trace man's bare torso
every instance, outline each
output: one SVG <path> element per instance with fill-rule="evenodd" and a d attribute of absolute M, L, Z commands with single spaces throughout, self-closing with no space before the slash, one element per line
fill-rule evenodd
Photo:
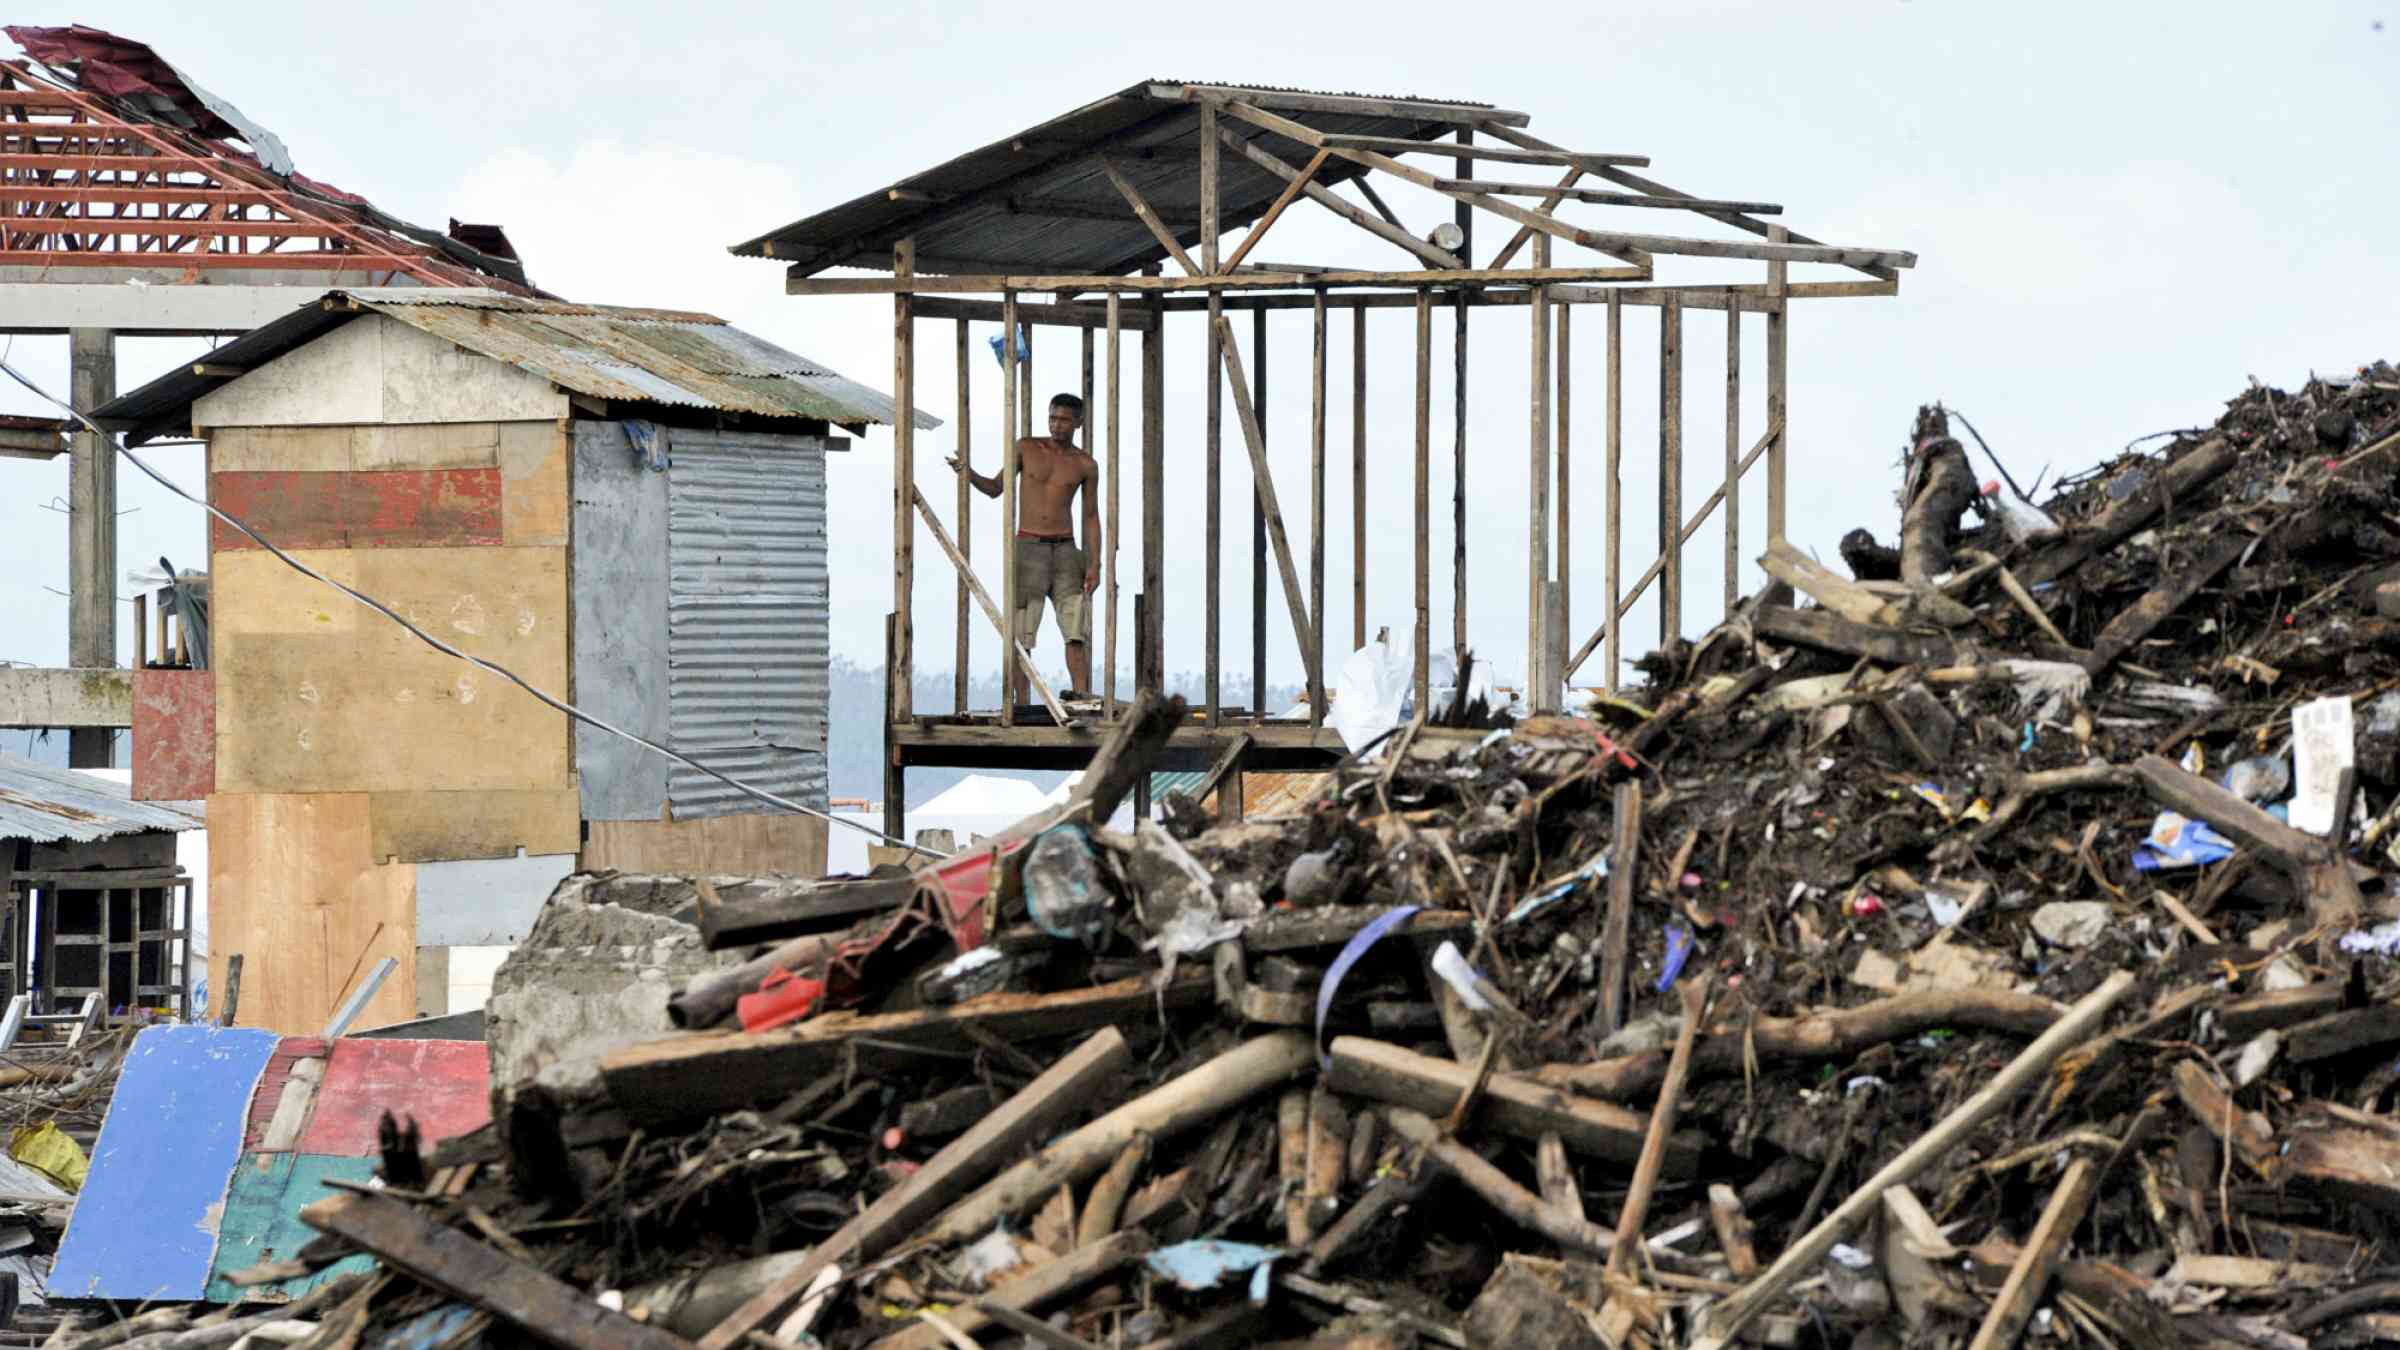
<path fill-rule="evenodd" d="M 1049 438 L 1028 437 L 1017 444 L 1020 479 L 1019 533 L 1051 538 L 1071 537 L 1074 533 L 1072 508 L 1077 491 L 1096 475 L 1096 463 L 1089 454 L 1069 444 L 1063 444 Z"/>

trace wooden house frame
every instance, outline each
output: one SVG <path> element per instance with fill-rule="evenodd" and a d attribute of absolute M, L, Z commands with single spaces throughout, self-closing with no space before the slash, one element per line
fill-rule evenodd
<path fill-rule="evenodd" d="M 1430 461 L 1434 450 L 1432 337 L 1437 310 L 1455 323 L 1452 438 L 1465 482 L 1467 330 L 1477 309 L 1524 309 L 1531 332 L 1527 397 L 1528 670 L 1537 710 L 1598 650 L 1615 688 L 1626 614 L 1655 584 L 1664 638 L 1682 629 L 1684 547 L 1713 515 L 1721 519 L 1729 609 L 1741 556 L 1740 483 L 1763 460 L 1768 539 L 1784 537 L 1788 318 L 1794 299 L 1892 296 L 1913 253 L 1823 243 L 1772 222 L 1773 203 L 1694 197 L 1639 174 L 1646 156 L 1571 150 L 1527 133 L 1528 115 L 1478 104 L 1149 81 L 846 204 L 734 247 L 737 254 L 787 260 L 791 295 L 893 295 L 896 403 L 916 404 L 915 354 L 923 320 L 952 320 L 960 371 L 955 429 L 962 450 L 975 442 L 965 371 L 970 322 L 1080 328 L 1088 436 L 1103 471 L 1104 566 L 1093 645 L 1103 696 L 1097 716 L 1071 717 L 1011 635 L 992 597 L 1014 595 L 1013 550 L 1004 549 L 996 593 L 975 575 L 964 477 L 950 524 L 915 485 L 917 433 L 904 419 L 895 435 L 885 828 L 899 831 L 910 764 L 1068 767 L 1085 761 L 1119 708 L 1121 468 L 1138 475 L 1139 567 L 1130 620 L 1136 686 L 1163 679 L 1164 467 L 1163 329 L 1179 315 L 1201 319 L 1207 338 L 1204 700 L 1169 746 L 1170 767 L 1319 768 L 1343 749 L 1324 724 L 1327 428 L 1327 326 L 1345 309 L 1354 323 L 1353 408 L 1366 407 L 1368 309 L 1414 310 L 1414 680 L 1423 707 L 1433 641 Z M 1270 559 L 1306 670 L 1310 715 L 1283 720 L 1222 705 L 1222 461 L 1227 394 L 1254 484 L 1253 690 L 1264 689 Z M 1041 705 L 937 716 L 912 707 L 918 521 L 956 570 L 958 706 L 966 707 L 970 605 L 1000 632 L 1007 662 L 1021 662 Z M 1570 317 L 1582 305 L 1605 311 L 1606 602 L 1600 622 L 1581 640 L 1568 628 Z M 1659 311 L 1659 554 L 1627 583 L 1621 550 L 1622 358 L 1627 308 Z M 1314 317 L 1305 554 L 1297 551 L 1260 430 L 1267 311 L 1304 308 Z M 1723 483 L 1693 508 L 1683 502 L 1682 368 L 1686 310 L 1724 314 L 1727 425 Z M 1255 248 L 1303 197 L 1407 255 L 1405 268 L 1355 271 L 1251 261 Z M 1740 436 L 1741 329 L 1752 312 L 1765 323 L 1766 426 Z M 1750 238 L 1692 237 L 1592 222 L 1602 208 L 1623 220 L 1658 211 L 1690 212 Z M 1452 201 L 1452 221 L 1404 223 L 1376 188 L 1395 179 Z M 1031 434 L 1032 388 L 1012 343 L 1003 344 L 1004 426 Z M 1658 259 L 1763 265 L 1763 275 L 1664 284 Z M 1353 510 L 1354 645 L 1364 645 L 1366 519 Z M 1464 646 L 1468 597 L 1463 546 L 1452 563 L 1456 644 Z M 1134 427 L 1125 426 L 1124 335 L 1138 334 Z M 1016 521 L 1015 435 L 1005 437 L 1002 521 Z M 1247 372 L 1231 316 L 1244 309 L 1255 318 Z M 1554 261 L 1560 243 L 1601 254 L 1599 266 Z M 1367 477 L 1362 416 L 1351 447 L 1355 482 Z M 1792 280 L 1792 265 L 1840 269 L 1840 280 Z M 1507 180 L 1516 164 L 1559 174 L 1554 183 Z M 889 276 L 822 276 L 834 267 L 888 269 Z M 1478 257 L 1478 228 L 1508 232 Z M 1452 503 L 1463 540 L 1467 498 Z"/>

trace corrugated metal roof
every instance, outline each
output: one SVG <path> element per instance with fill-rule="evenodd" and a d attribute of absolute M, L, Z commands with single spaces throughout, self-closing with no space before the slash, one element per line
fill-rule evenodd
<path fill-rule="evenodd" d="M 211 366 L 250 371 L 365 313 L 380 314 L 462 347 L 542 377 L 564 390 L 613 403 L 667 405 L 757 416 L 845 423 L 893 422 L 892 398 L 705 313 L 596 306 L 521 297 L 489 289 L 392 287 L 338 290 L 211 353 Z M 188 426 L 190 405 L 224 381 L 183 366 L 99 409 L 97 419 L 140 440 Z M 915 414 L 918 428 L 938 428 L 940 421 L 920 411 Z"/>
<path fill-rule="evenodd" d="M 1113 275 L 1164 260 L 1169 254 L 1131 212 L 1102 167 L 1100 155 L 1109 152 L 1186 248 L 1197 246 L 1199 107 L 1182 96 L 1185 89 L 1268 90 L 1267 86 L 1148 80 L 860 197 L 731 247 L 736 255 L 788 260 L 804 274 L 839 266 L 889 270 L 893 243 L 914 238 L 920 272 Z M 1404 109 L 1389 113 L 1278 108 L 1277 113 L 1325 133 L 1428 139 L 1456 131 L 1457 121 L 1412 116 Z M 1220 159 L 1220 229 L 1229 231 L 1257 220 L 1284 188 L 1284 179 L 1228 150 Z M 1274 90 L 1279 93 L 1489 111 L 1489 105 L 1455 100 Z M 1360 176 L 1365 167 L 1337 159 L 1324 166 L 1315 181 L 1328 186 Z M 1244 123 L 1227 124 L 1246 138 L 1260 135 Z"/>
<path fill-rule="evenodd" d="M 43 765 L 19 756 L 0 752 L 0 840 L 27 839 L 37 842 L 92 842 L 122 835 L 154 830 L 181 831 L 204 828 L 204 818 L 195 811 L 131 800 L 127 787 L 72 770 Z"/>

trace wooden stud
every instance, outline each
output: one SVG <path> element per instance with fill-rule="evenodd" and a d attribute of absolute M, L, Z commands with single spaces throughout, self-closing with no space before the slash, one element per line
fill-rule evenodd
<path fill-rule="evenodd" d="M 1379 219 L 1318 183 L 1305 182 L 1303 192 L 1311 199 L 1357 227 L 1399 247 L 1438 269 L 1466 269 L 1465 260 L 1422 240 L 1398 226 Z M 1303 181 L 1299 169 L 1255 143 L 1235 136 L 1230 129 L 1221 129 L 1218 138 L 1254 164 L 1290 182 Z"/>
<path fill-rule="evenodd" d="M 1327 321 L 1324 290 L 1316 290 L 1312 316 L 1311 412 L 1310 619 L 1309 643 L 1315 655 L 1308 665 L 1313 675 L 1308 692 L 1311 726 L 1322 726 L 1326 708 L 1324 649 L 1325 627 L 1326 405 Z"/>
<path fill-rule="evenodd" d="M 966 579 L 966 569 L 962 568 L 956 580 L 955 599 L 954 711 L 959 714 L 970 712 L 971 598 Z M 955 344 L 958 454 L 963 465 L 972 463 L 973 440 L 971 423 L 969 322 L 963 318 L 956 321 Z M 971 485 L 965 472 L 956 474 L 956 538 L 962 561 L 971 563 Z"/>
<path fill-rule="evenodd" d="M 1453 539 L 1453 660 L 1462 658 L 1468 646 L 1468 516 L 1466 504 L 1467 464 L 1468 356 L 1469 318 L 1464 289 L 1452 292 L 1454 304 L 1453 434 L 1454 444 Z"/>
<path fill-rule="evenodd" d="M 1665 1078 L 1652 1111 L 1635 1171 L 1622 1207 L 1607 1268 L 1612 1275 L 1624 1275 L 1629 1254 L 1642 1244 L 1641 1235 L 1654 1189 L 1679 1112 L 1694 1042 L 1706 1013 L 1710 973 L 1704 970 L 1686 978 L 1677 989 L 1683 1019 L 1673 1048 Z"/>
<path fill-rule="evenodd" d="M 1607 506 L 1606 527 L 1606 583 L 1608 598 L 1605 620 L 1605 688 L 1611 695 L 1619 691 L 1622 660 L 1621 636 L 1622 496 L 1622 363 L 1623 347 L 1622 304 L 1612 291 L 1606 310 L 1606 394 L 1605 398 Z M 1570 675 L 1577 664 L 1570 662 Z"/>
<path fill-rule="evenodd" d="M 1740 600 L 1739 579 L 1741 562 L 1739 520 L 1740 443 L 1739 439 L 1741 311 L 1729 308 L 1726 312 L 1727 323 L 1725 421 L 1725 478 L 1722 490 L 1725 507 L 1723 596 L 1725 618 L 1731 620 Z"/>
<path fill-rule="evenodd" d="M 905 721 L 912 715 L 913 643 L 914 524 L 910 502 L 915 491 L 914 428 L 913 296 L 901 293 L 894 298 L 894 400 L 897 412 L 894 421 L 894 610 L 896 621 L 890 721 Z M 903 239 L 893 250 L 894 275 L 906 278 L 914 273 L 914 239 Z"/>
<path fill-rule="evenodd" d="M 2003 1350 L 2016 1344 L 2064 1255 L 2066 1246 L 2089 1205 L 2096 1186 L 2098 1165 L 2091 1158 L 2074 1158 L 2050 1198 L 1971 1343 L 1968 1350 Z"/>
<path fill-rule="evenodd" d="M 1146 678 L 1137 682 L 1137 692 L 1164 692 L 1164 631 L 1158 616 L 1163 590 L 1164 554 L 1164 503 L 1165 329 L 1162 298 L 1154 294 L 1146 302 L 1152 324 L 1142 341 L 1142 588 L 1140 595 L 1148 598 L 1137 602 L 1137 663 L 1147 662 Z"/>
<path fill-rule="evenodd" d="M 1222 725 L 1221 675 L 1222 449 L 1225 327 L 1216 291 L 1211 290 L 1206 346 L 1207 378 L 1204 430 L 1205 503 L 1204 508 L 1204 701 L 1206 726 Z"/>
<path fill-rule="evenodd" d="M 1014 677 L 1017 645 L 1014 635 L 1016 596 L 1016 557 L 1019 417 L 1021 401 L 1015 292 L 1003 296 L 1002 351 L 1003 397 L 1003 438 L 1000 546 L 1002 551 L 1001 593 L 1009 602 L 1003 633 L 1001 664 L 1001 726 L 1014 726 L 1016 702 Z M 973 575 L 965 567 L 961 568 L 962 577 Z"/>
<path fill-rule="evenodd" d="M 890 839 L 906 839 L 905 767 L 888 731 L 884 740 L 882 832 Z M 897 705 L 892 685 L 898 667 L 894 651 L 897 616 L 887 612 L 884 639 L 885 705 L 887 710 Z"/>
<path fill-rule="evenodd" d="M 1530 461 L 1528 484 L 1528 640 L 1526 670 L 1530 708 L 1537 714 L 1556 712 L 1557 691 L 1543 679 L 1550 640 L 1546 630 L 1547 588 L 1550 578 L 1549 540 L 1551 483 L 1549 406 L 1550 386 L 1550 321 L 1552 310 L 1545 288 L 1536 286 L 1529 306 L 1531 375 L 1528 400 Z M 1534 240 L 1534 266 L 1548 266 L 1550 240 L 1544 235 Z"/>
<path fill-rule="evenodd" d="M 1569 412 L 1570 408 L 1571 306 L 1557 305 L 1555 319 L 1554 358 L 1556 381 L 1554 404 L 1556 482 L 1555 491 L 1556 532 L 1554 541 L 1558 628 L 1549 635 L 1550 649 L 1559 662 L 1554 669 L 1562 683 L 1565 677 L 1564 648 L 1571 620 L 1571 545 Z"/>
<path fill-rule="evenodd" d="M 1240 378 L 1239 361 L 1229 326 L 1222 317 L 1217 320 L 1229 382 L 1233 385 L 1235 408 L 1249 453 L 1265 529 L 1280 576 L 1296 642 L 1306 660 L 1309 656 L 1307 635 L 1310 622 L 1267 457 L 1264 436 L 1256 411 Z M 1260 651 L 1264 649 L 1262 621 L 1258 631 Z M 1265 608 L 1262 593 L 1257 609 L 1263 615 Z M 1264 565 L 1257 568 L 1263 579 Z"/>
<path fill-rule="evenodd" d="M 1203 271 L 1214 272 L 1213 251 L 1215 246 L 1213 202 L 1204 202 L 1204 248 L 1211 256 L 1203 264 L 1196 264 L 1113 157 L 1103 155 L 1098 157 L 1103 170 L 1141 222 L 1184 270 L 1187 275 L 1200 275 Z M 1203 152 L 1203 173 L 1213 179 L 1214 172 L 1213 155 Z M 1204 188 L 1204 198 L 1210 196 Z"/>
<path fill-rule="evenodd" d="M 1627 782 L 1616 786 L 1613 807 L 1613 836 L 1610 857 L 1609 902 L 1602 935 L 1601 980 L 1597 1023 L 1602 1036 L 1612 1035 L 1623 1026 L 1632 909 L 1642 835 L 1643 799 L 1639 783 Z"/>
<path fill-rule="evenodd" d="M 1218 262 L 1221 195 L 1220 138 L 1218 122 L 1218 105 L 1204 102 L 1199 109 L 1199 173 L 1201 272 L 1212 275 L 1219 271 Z"/>
<path fill-rule="evenodd" d="M 1659 431 L 1658 536 L 1662 566 L 1660 574 L 1659 646 L 1663 649 L 1680 635 L 1682 622 L 1681 457 L 1681 306 L 1679 298 L 1671 298 L 1661 310 Z"/>
<path fill-rule="evenodd" d="M 1368 337 L 1367 310 L 1360 308 L 1353 311 L 1352 428 L 1352 525 L 1353 615 L 1351 651 L 1362 649 L 1367 641 L 1367 597 L 1366 574 L 1368 505 L 1367 438 L 1367 369 Z"/>
<path fill-rule="evenodd" d="M 1120 512 L 1121 459 L 1120 454 L 1121 367 L 1120 362 L 1120 296 L 1112 291 L 1107 297 L 1106 384 L 1106 535 L 1103 554 L 1105 575 L 1104 698 L 1105 715 L 1113 721 L 1117 708 L 1118 634 L 1119 594 L 1117 564 L 1121 535 Z"/>
<path fill-rule="evenodd" d="M 1430 590 L 1429 498 L 1431 379 L 1431 291 L 1422 287 L 1417 291 L 1415 367 L 1416 383 L 1414 484 L 1415 488 L 1414 524 L 1416 553 L 1414 587 L 1415 615 L 1414 652 L 1414 684 L 1417 708 L 1421 714 L 1429 707 Z"/>
<path fill-rule="evenodd" d="M 1779 303 L 1767 316 L 1767 420 L 1775 435 L 1767 460 L 1767 532 L 1770 540 L 1786 539 L 1787 436 L 1785 432 L 1787 387 L 1788 305 Z M 1768 284 L 1770 293 L 1780 301 L 1787 291 L 1787 265 L 1779 260 L 1768 263 Z M 1778 243 L 1790 234 L 1783 226 L 1772 226 L 1767 235 Z"/>
<path fill-rule="evenodd" d="M 1254 472 L 1251 577 L 1252 679 L 1251 684 L 1252 722 L 1262 723 L 1266 720 L 1267 570 L 1266 508 L 1261 486 Z M 1252 399 L 1257 425 L 1258 444 L 1262 457 L 1266 444 L 1268 369 L 1267 312 L 1253 311 L 1253 344 L 1250 363 Z"/>

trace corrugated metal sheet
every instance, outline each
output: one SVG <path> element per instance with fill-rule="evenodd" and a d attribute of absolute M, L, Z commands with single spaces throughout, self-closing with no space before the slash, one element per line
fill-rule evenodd
<path fill-rule="evenodd" d="M 961 270 L 1022 274 L 1114 275 L 1167 258 L 1167 252 L 1130 212 L 1100 165 L 1099 153 L 1110 152 L 1187 248 L 1197 243 L 1199 108 L 1179 95 L 1182 88 L 1260 89 L 1266 87 L 1146 81 L 862 196 L 736 245 L 734 254 L 791 261 L 805 273 L 841 266 L 889 270 L 894 242 L 914 237 L 921 272 Z M 1284 189 L 1284 180 L 1228 151 L 1220 158 L 1220 228 L 1227 232 L 1255 221 Z M 1278 113 L 1323 133 L 1431 139 L 1456 131 L 1456 122 L 1396 114 L 1279 109 Z M 1365 167 L 1336 159 L 1315 180 L 1329 186 L 1367 173 Z M 1041 214 L 1043 201 L 1072 204 L 1098 218 Z M 1408 99 L 1412 102 L 1482 110 L 1489 105 L 1442 99 Z M 1264 147 L 1296 165 L 1294 147 L 1277 139 Z M 1261 135 L 1239 123 L 1232 128 L 1247 138 Z"/>
<path fill-rule="evenodd" d="M 155 830 L 182 831 L 204 828 L 205 820 L 197 811 L 131 800 L 127 786 L 66 769 L 46 766 L 18 756 L 0 753 L 0 840 L 26 839 L 38 842 L 92 842 L 121 835 Z"/>
<path fill-rule="evenodd" d="M 575 422 L 570 596 L 574 626 L 574 686 L 578 703 L 595 716 L 658 743 L 671 743 L 668 716 L 667 476 L 643 468 L 622 423 L 589 420 Z M 657 820 L 668 798 L 669 760 L 620 738 L 578 723 L 576 730 L 576 770 L 586 820 Z"/>
<path fill-rule="evenodd" d="M 212 362 L 243 371 L 257 368 L 368 312 L 385 315 L 458 346 L 547 379 L 562 389 L 637 411 L 638 405 L 657 404 L 763 417 L 851 424 L 892 422 L 896 412 L 891 397 L 703 313 L 569 304 L 473 288 L 387 287 L 332 291 L 324 304 L 301 307 L 212 353 Z M 94 415 L 105 427 L 128 432 L 133 442 L 189 431 L 191 404 L 225 382 L 185 365 L 101 407 Z M 914 414 L 919 429 L 938 428 L 940 420 L 921 411 Z"/>
<path fill-rule="evenodd" d="M 824 446 L 811 438 L 715 433 L 678 428 L 670 431 L 668 632 L 670 733 L 676 749 L 757 786 L 822 809 L 827 805 L 826 744 L 829 603 Z M 670 796 L 677 819 L 758 811 L 761 805 L 704 774 L 679 765 L 670 770 Z"/>

